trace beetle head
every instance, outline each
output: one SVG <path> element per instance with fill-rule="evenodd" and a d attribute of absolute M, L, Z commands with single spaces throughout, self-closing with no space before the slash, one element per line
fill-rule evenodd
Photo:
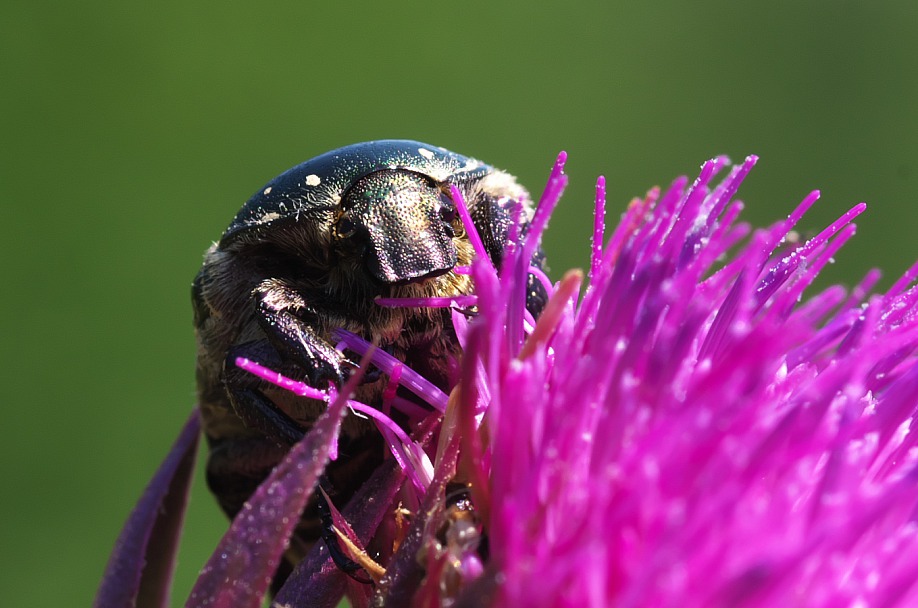
<path fill-rule="evenodd" d="M 354 242 L 362 252 L 367 270 L 371 276 L 382 283 L 399 284 L 414 282 L 440 275 L 452 269 L 457 262 L 457 251 L 453 241 L 458 227 L 455 205 L 445 192 L 427 177 L 408 170 L 379 170 L 358 180 L 344 195 L 340 212 L 335 220 L 334 233 L 337 238 Z"/>

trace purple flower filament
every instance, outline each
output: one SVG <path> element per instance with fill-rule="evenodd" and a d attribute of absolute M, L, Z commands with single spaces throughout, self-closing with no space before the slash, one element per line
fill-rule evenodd
<path fill-rule="evenodd" d="M 373 419 L 385 437 L 393 455 L 415 485 L 419 492 L 425 491 L 430 482 L 432 467 L 424 452 L 415 442 L 410 439 L 403 429 L 384 413 L 372 407 L 355 400 L 347 400 L 348 407 L 366 417 Z M 304 383 L 289 378 L 248 359 L 239 357 L 235 360 L 238 367 L 274 385 L 292 392 L 298 395 L 330 402 L 333 397 L 330 393 L 320 391 Z"/>

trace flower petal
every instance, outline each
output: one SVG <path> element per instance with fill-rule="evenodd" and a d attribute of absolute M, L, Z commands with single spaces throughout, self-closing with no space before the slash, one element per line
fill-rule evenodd
<path fill-rule="evenodd" d="M 352 580 L 331 561 L 328 550 L 324 543 L 318 541 L 290 576 L 275 598 L 275 604 L 283 606 L 307 605 L 317 608 L 335 608 Z M 357 537 L 365 542 L 373 536 L 382 521 L 391 512 L 391 504 L 405 480 L 405 474 L 393 459 L 382 464 L 352 498 L 342 513 Z"/>
<path fill-rule="evenodd" d="M 346 409 L 346 395 L 358 379 L 354 377 L 301 441 L 296 444 L 243 506 L 202 571 L 186 604 L 187 608 L 207 607 L 220 608 L 257 608 L 261 605 L 291 535 L 315 486 L 327 463 Z"/>
<path fill-rule="evenodd" d="M 115 608 L 126 607 L 151 608 L 168 606 L 174 563 L 192 477 L 200 430 L 199 412 L 195 408 L 176 441 L 129 517 L 115 545 L 94 603 L 97 608 Z"/>
<path fill-rule="evenodd" d="M 376 596 L 376 604 L 390 606 L 411 606 L 411 600 L 418 591 L 425 575 L 425 571 L 418 562 L 417 557 L 422 548 L 428 544 L 429 536 L 433 533 L 429 528 L 428 521 L 442 508 L 446 485 L 454 474 L 457 459 L 459 442 L 458 437 L 454 436 L 442 453 L 432 482 L 417 513 L 413 519 L 407 535 L 389 564 L 386 575 L 378 588 Z"/>

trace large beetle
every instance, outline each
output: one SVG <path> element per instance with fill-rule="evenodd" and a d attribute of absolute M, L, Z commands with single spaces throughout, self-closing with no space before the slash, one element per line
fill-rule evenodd
<path fill-rule="evenodd" d="M 198 347 L 197 374 L 200 410 L 210 450 L 206 479 L 224 511 L 232 517 L 293 443 L 299 439 L 323 410 L 325 404 L 271 387 L 234 366 L 235 357 L 243 356 L 320 388 L 341 383 L 356 364 L 336 348 L 331 332 L 343 327 L 386 350 L 446 391 L 453 386 L 460 354 L 448 310 L 432 308 L 384 308 L 374 303 L 374 297 L 425 297 L 469 294 L 474 288 L 468 275 L 455 272 L 454 267 L 471 263 L 472 249 L 449 192 L 452 184 L 461 191 L 490 258 L 499 267 L 512 221 L 520 217 L 524 227 L 532 212 L 529 194 L 511 176 L 478 161 L 416 141 L 388 140 L 349 145 L 304 162 L 273 179 L 247 201 L 221 237 L 208 251 L 192 289 Z M 343 426 L 338 459 L 327 468 L 323 484 L 336 503 L 342 506 L 384 458 L 383 441 L 367 422 L 349 414 Z M 301 550 L 322 536 L 321 519 L 313 496 L 298 529 L 296 542 Z M 372 372 L 364 378 L 355 399 L 377 406 L 387 380 Z M 527 307 L 536 315 L 544 304 L 545 293 L 538 282 L 531 281 Z M 543 265 L 539 251 L 532 264 Z"/>

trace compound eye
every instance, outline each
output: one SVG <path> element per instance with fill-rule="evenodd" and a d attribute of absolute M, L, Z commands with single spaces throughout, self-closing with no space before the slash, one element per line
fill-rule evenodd
<path fill-rule="evenodd" d="M 451 223 L 457 218 L 457 209 L 455 203 L 447 196 L 440 196 L 440 206 L 439 213 L 442 220 L 446 223 Z"/>
<path fill-rule="evenodd" d="M 354 235 L 357 230 L 357 226 L 348 216 L 343 214 L 338 219 L 335 225 L 335 231 L 338 238 L 348 238 Z"/>
<path fill-rule="evenodd" d="M 440 196 L 440 203 L 439 216 L 446 226 L 451 237 L 460 236 L 464 234 L 464 227 L 461 219 L 458 214 L 457 208 L 454 201 L 448 196 L 444 194 Z"/>

